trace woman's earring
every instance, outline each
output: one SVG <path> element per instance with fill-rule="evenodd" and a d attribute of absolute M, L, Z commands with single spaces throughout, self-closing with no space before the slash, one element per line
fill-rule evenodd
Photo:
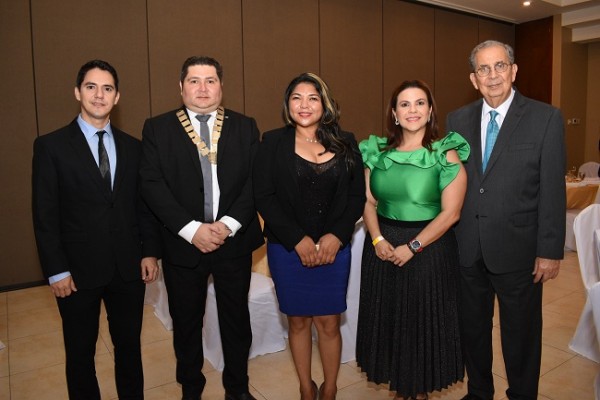
<path fill-rule="evenodd" d="M 398 119 L 396 117 L 394 124 L 395 122 L 395 124 L 397 127 L 400 123 Z"/>
<path fill-rule="evenodd" d="M 428 123 L 431 122 L 431 114 L 428 118 L 428 122 L 427 120 Z"/>

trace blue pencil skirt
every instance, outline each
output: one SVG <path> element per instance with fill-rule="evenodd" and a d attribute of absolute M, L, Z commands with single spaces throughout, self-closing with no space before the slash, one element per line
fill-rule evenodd
<path fill-rule="evenodd" d="M 347 245 L 339 251 L 333 264 L 325 265 L 311 268 L 303 266 L 295 250 L 289 251 L 282 245 L 274 243 L 267 243 L 267 254 L 270 272 L 274 282 L 280 310 L 284 314 L 294 316 L 312 316 L 340 314 L 346 310 L 346 294 L 349 276 L 351 259 L 350 245 Z"/>

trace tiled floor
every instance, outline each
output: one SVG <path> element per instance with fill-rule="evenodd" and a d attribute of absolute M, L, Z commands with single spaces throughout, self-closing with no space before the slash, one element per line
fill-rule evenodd
<path fill-rule="evenodd" d="M 0 351 L 0 400 L 54 400 L 67 398 L 64 374 L 64 357 L 60 321 L 54 298 L 46 286 L 10 292 L 0 293 L 0 340 L 8 346 Z M 593 380 L 600 369 L 599 365 L 570 351 L 567 346 L 576 326 L 585 301 L 585 295 L 579 272 L 576 253 L 567 253 L 559 278 L 546 284 L 544 291 L 544 323 L 542 368 L 540 382 L 540 399 L 564 400 L 571 399 L 593 399 Z M 180 389 L 175 382 L 175 361 L 172 348 L 172 333 L 165 330 L 150 308 L 146 307 L 142 338 L 145 379 L 145 398 L 149 400 L 180 399 Z M 297 383 L 289 350 L 252 359 L 249 363 L 251 391 L 259 400 L 295 400 L 299 399 Z M 338 400 L 373 399 L 391 400 L 393 396 L 385 387 L 369 384 L 352 362 L 342 365 L 338 382 Z M 116 399 L 116 392 L 113 378 L 111 344 L 106 321 L 102 321 L 97 348 L 96 365 L 103 399 Z M 494 368 L 497 399 L 505 399 L 506 379 L 500 348 L 499 329 L 496 323 L 494 334 L 496 346 Z M 208 381 L 203 400 L 223 400 L 223 392 L 219 374 L 206 362 L 205 371 Z M 433 399 L 460 399 L 466 391 L 466 383 L 461 383 L 434 395 Z M 314 347 L 313 369 L 315 381 L 322 381 L 318 353 Z"/>

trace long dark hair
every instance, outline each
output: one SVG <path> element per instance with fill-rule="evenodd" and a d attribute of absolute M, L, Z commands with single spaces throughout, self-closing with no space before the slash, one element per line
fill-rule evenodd
<path fill-rule="evenodd" d="M 285 92 L 283 103 L 283 118 L 287 126 L 294 126 L 296 125 L 291 116 L 289 108 L 289 99 L 296 86 L 301 83 L 308 83 L 314 86 L 320 97 L 323 110 L 323 114 L 320 121 L 317 129 L 316 136 L 325 149 L 323 153 L 330 152 L 343 157 L 348 170 L 351 170 L 355 163 L 355 156 L 350 142 L 340 135 L 340 128 L 338 123 L 340 115 L 340 111 L 337 103 L 331 95 L 329 87 L 320 77 L 313 73 L 305 72 L 293 79 L 289 84 Z"/>
<path fill-rule="evenodd" d="M 384 150 L 395 148 L 403 142 L 403 132 L 401 126 L 394 123 L 396 119 L 393 113 L 396 107 L 398 97 L 400 93 L 409 88 L 417 88 L 423 90 L 426 95 L 428 103 L 431 108 L 431 113 L 430 118 L 427 124 L 424 136 L 422 140 L 422 145 L 430 151 L 432 150 L 432 143 L 439 138 L 439 131 L 437 117 L 437 107 L 430 89 L 426 83 L 420 80 L 408 80 L 401 83 L 393 92 L 388 105 L 386 117 L 387 139 L 387 144 Z"/>

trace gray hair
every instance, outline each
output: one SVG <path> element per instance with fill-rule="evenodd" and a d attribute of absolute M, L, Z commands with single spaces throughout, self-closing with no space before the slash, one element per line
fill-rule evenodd
<path fill-rule="evenodd" d="M 509 45 L 495 40 L 487 40 L 477 45 L 472 51 L 469 58 L 469 61 L 472 71 L 476 71 L 477 67 L 475 59 L 477 53 L 482 49 L 495 46 L 499 46 L 504 48 L 508 57 L 510 64 L 514 64 L 514 52 L 513 48 Z"/>

